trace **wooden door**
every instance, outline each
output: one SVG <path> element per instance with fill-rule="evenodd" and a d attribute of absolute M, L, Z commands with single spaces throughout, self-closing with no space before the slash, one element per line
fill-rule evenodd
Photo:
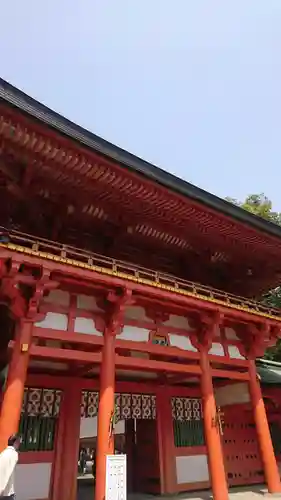
<path fill-rule="evenodd" d="M 161 489 L 160 484 L 159 452 L 158 447 L 157 425 L 156 420 L 150 420 L 136 420 L 136 439 L 135 454 L 134 469 L 135 491 L 142 493 L 159 494 Z"/>
<path fill-rule="evenodd" d="M 255 484 L 264 482 L 264 475 L 257 439 L 256 430 L 251 411 L 241 410 L 238 405 L 236 408 L 232 407 L 230 411 L 224 408 L 224 433 L 222 437 L 227 478 L 229 486 Z"/>

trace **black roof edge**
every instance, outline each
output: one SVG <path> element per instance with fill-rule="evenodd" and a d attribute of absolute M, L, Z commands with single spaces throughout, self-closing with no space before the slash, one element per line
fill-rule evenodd
<path fill-rule="evenodd" d="M 181 179 L 130 153 L 83 128 L 37 101 L 26 94 L 6 81 L 0 78 L 0 101 L 6 103 L 37 120 L 51 128 L 110 159 L 115 161 L 136 173 L 140 174 L 153 181 L 185 197 L 189 198 L 214 210 L 277 238 L 281 238 L 281 227 L 269 221 L 263 219 L 233 204 Z"/>

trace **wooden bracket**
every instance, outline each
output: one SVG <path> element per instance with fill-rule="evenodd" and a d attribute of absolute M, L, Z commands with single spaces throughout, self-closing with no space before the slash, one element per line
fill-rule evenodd
<path fill-rule="evenodd" d="M 106 328 L 109 334 L 115 335 L 119 333 L 123 326 L 124 322 L 124 313 L 126 305 L 133 303 L 132 300 L 132 290 L 128 289 L 124 289 L 120 295 L 113 292 L 110 292 L 108 296 L 108 300 L 111 304 L 108 321 L 106 323 Z"/>
<path fill-rule="evenodd" d="M 224 317 L 219 310 L 213 314 L 207 315 L 208 314 L 201 315 L 197 323 L 197 331 L 193 333 L 190 333 L 190 339 L 195 348 L 200 351 L 202 348 L 209 351 L 212 345 L 212 341 L 216 333 L 217 327 L 223 323 Z"/>

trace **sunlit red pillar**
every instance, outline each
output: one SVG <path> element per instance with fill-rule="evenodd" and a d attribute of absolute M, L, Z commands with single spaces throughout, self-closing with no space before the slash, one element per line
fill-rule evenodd
<path fill-rule="evenodd" d="M 201 388 L 202 398 L 203 414 L 205 433 L 205 437 L 208 455 L 208 465 L 211 484 L 214 500 L 228 500 L 228 489 L 224 465 L 224 460 L 221 439 L 218 428 L 215 424 L 216 412 L 216 404 L 214 395 L 210 365 L 208 357 L 208 353 L 206 349 L 202 348 L 200 352 L 200 364 L 202 372 L 201 377 Z"/>
<path fill-rule="evenodd" d="M 7 441 L 10 435 L 18 431 L 25 385 L 29 360 L 32 335 L 33 323 L 26 321 L 19 322 L 17 329 L 15 342 L 9 367 L 6 387 L 1 406 L 0 423 L 0 451 L 4 449 L 7 445 Z"/>
<path fill-rule="evenodd" d="M 177 484 L 175 460 L 170 459 L 174 454 L 174 441 L 173 424 L 171 400 L 171 396 L 168 388 L 165 385 L 158 388 L 156 394 L 157 431 L 158 437 L 160 471 L 160 480 L 161 494 L 173 494 L 176 490 Z"/>
<path fill-rule="evenodd" d="M 106 455 L 114 453 L 114 441 L 112 425 L 112 416 L 114 413 L 114 408 L 115 404 L 114 400 L 115 396 L 115 334 L 106 328 L 104 336 L 104 344 L 102 354 L 102 360 L 100 378 L 100 391 L 98 417 L 97 442 L 96 471 L 96 479 L 95 500 L 104 500 L 105 496 L 106 466 Z"/>
<path fill-rule="evenodd" d="M 262 460 L 264 467 L 264 472 L 269 493 L 277 493 L 281 492 L 281 486 L 279 473 L 273 447 L 264 403 L 254 360 L 249 360 L 249 385 L 251 400 L 259 445 Z"/>

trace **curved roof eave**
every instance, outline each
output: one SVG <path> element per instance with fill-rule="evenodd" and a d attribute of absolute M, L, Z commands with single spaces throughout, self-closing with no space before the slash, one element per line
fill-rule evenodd
<path fill-rule="evenodd" d="M 267 221 L 236 206 L 198 187 L 191 184 L 132 154 L 79 126 L 50 109 L 7 82 L 0 78 L 0 100 L 5 103 L 36 119 L 61 133 L 73 140 L 78 142 L 91 149 L 131 170 L 136 173 L 140 174 L 170 190 L 195 201 L 249 226 L 278 238 L 281 238 L 281 227 L 271 222 Z"/>

